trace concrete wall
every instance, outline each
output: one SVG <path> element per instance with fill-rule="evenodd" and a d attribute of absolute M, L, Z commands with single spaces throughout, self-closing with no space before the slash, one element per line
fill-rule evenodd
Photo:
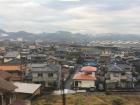
<path fill-rule="evenodd" d="M 45 87 L 49 87 L 49 83 L 51 83 L 52 81 L 52 83 L 57 81 L 58 79 L 57 75 L 58 77 L 57 73 L 53 73 L 53 76 L 51 77 L 48 76 L 48 73 L 42 73 L 42 77 L 37 75 L 39 74 L 37 73 L 32 73 L 32 81 L 35 82 L 42 82 L 42 80 L 45 84 L 44 83 Z"/>
<path fill-rule="evenodd" d="M 121 77 L 121 73 L 110 73 L 110 80 L 113 80 L 120 81 Z"/>
<path fill-rule="evenodd" d="M 82 80 L 84 81 L 78 81 L 78 87 L 85 88 L 95 87 L 95 81 L 88 81 Z M 75 86 L 74 85 L 74 87 L 75 87 Z"/>

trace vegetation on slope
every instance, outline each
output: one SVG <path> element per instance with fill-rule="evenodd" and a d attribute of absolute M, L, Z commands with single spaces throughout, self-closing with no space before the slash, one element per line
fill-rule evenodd
<path fill-rule="evenodd" d="M 66 105 L 140 105 L 140 96 L 123 96 L 109 95 L 105 96 L 107 95 L 93 95 L 93 94 L 91 95 L 87 94 L 89 95 L 85 94 L 76 94 L 72 95 L 67 95 L 66 98 Z M 50 95 L 48 96 L 44 96 L 37 98 L 33 100 L 32 105 L 62 105 L 62 101 L 61 98 L 63 97 L 56 95 L 58 96 L 54 95 Z"/>

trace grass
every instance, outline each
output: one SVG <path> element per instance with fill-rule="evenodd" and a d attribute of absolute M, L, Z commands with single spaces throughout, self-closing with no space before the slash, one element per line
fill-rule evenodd
<path fill-rule="evenodd" d="M 95 95 L 91 94 L 72 94 L 74 95 L 70 94 L 72 95 L 67 95 L 66 98 L 66 105 L 119 105 L 117 104 L 113 104 L 113 102 L 117 101 L 117 99 L 123 103 L 125 103 L 122 105 L 140 105 L 140 96 L 133 96 L 135 95 L 130 96 L 126 96 L 112 95 L 106 95 L 102 94 L 104 95 L 99 94 L 101 95 L 93 94 Z M 55 96 L 57 95 L 50 95 L 46 96 L 42 96 L 37 98 L 32 101 L 32 105 L 62 105 L 62 101 L 61 98 L 63 98 L 59 95 Z"/>

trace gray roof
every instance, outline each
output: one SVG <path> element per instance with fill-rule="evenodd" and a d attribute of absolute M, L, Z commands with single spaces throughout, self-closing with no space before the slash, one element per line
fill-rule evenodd
<path fill-rule="evenodd" d="M 49 56 L 48 59 L 51 59 L 62 62 L 63 61 L 65 61 L 65 59 L 63 59 L 53 56 Z"/>
<path fill-rule="evenodd" d="M 3 57 L 12 58 L 17 57 L 20 53 L 16 51 L 11 51 L 13 52 L 7 52 L 7 54 Z"/>
<path fill-rule="evenodd" d="M 31 54 L 27 56 L 30 58 L 33 57 L 42 57 L 46 58 L 48 56 L 44 54 Z"/>
<path fill-rule="evenodd" d="M 1 78 L 0 79 L 0 90 L 10 91 L 14 91 L 17 87 L 12 83 Z"/>
<path fill-rule="evenodd" d="M 49 65 L 45 64 L 31 64 L 30 68 L 31 66 L 31 71 L 34 72 L 56 72 L 60 70 L 60 65 L 50 64 Z"/>
<path fill-rule="evenodd" d="M 28 65 L 29 67 L 34 68 L 42 68 L 46 66 L 48 64 L 42 63 L 34 63 L 36 64 L 32 64 Z"/>
<path fill-rule="evenodd" d="M 109 65 L 108 67 L 108 71 L 111 72 L 123 72 L 124 70 L 120 67 L 117 65 Z"/>
<path fill-rule="evenodd" d="M 126 64 L 110 64 L 112 65 L 108 65 L 108 69 L 110 69 L 107 71 L 114 72 L 121 72 L 126 71 L 124 72 L 129 71 L 131 70 L 131 66 Z"/>

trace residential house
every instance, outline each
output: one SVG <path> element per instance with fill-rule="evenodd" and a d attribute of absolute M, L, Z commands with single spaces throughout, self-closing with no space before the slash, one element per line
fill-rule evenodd
<path fill-rule="evenodd" d="M 73 83 L 75 89 L 82 89 L 91 90 L 95 90 L 96 88 L 96 83 L 95 85 L 96 78 L 95 73 L 97 70 L 97 68 L 95 67 L 90 66 L 86 66 L 81 68 L 80 72 L 76 73 L 73 78 L 74 83 L 73 81 L 74 85 Z"/>
<path fill-rule="evenodd" d="M 1 78 L 0 79 L 0 105 L 8 105 L 15 101 L 16 99 L 14 92 L 14 91 L 17 87 L 10 82 L 5 80 Z"/>
<path fill-rule="evenodd" d="M 53 56 L 49 56 L 47 59 L 47 64 L 64 64 L 64 62 L 67 62 L 65 61 L 67 60 L 63 59 Z"/>
<path fill-rule="evenodd" d="M 100 52 L 101 51 L 95 48 L 90 49 L 83 52 L 82 50 L 82 56 L 84 59 L 84 61 L 89 61 L 99 58 Z"/>
<path fill-rule="evenodd" d="M 9 73 L 13 75 L 14 77 L 15 75 L 15 80 L 19 80 L 18 81 L 23 79 L 23 76 L 25 75 L 23 75 L 25 71 L 25 67 L 21 65 L 0 65 L 0 71 L 4 71 Z"/>
<path fill-rule="evenodd" d="M 9 51 L 11 52 L 7 52 L 5 56 L 4 54 L 4 63 L 11 61 L 15 59 L 20 59 L 20 53 L 16 51 Z"/>
<path fill-rule="evenodd" d="M 0 47 L 0 55 L 4 56 L 2 55 L 4 55 L 6 51 L 5 47 Z"/>
<path fill-rule="evenodd" d="M 29 99 L 37 95 L 40 95 L 41 93 L 41 84 L 27 83 L 17 82 L 12 83 L 17 87 L 14 91 L 15 95 L 16 95 L 16 99 L 18 100 Z"/>
<path fill-rule="evenodd" d="M 130 66 L 126 64 L 116 64 L 116 63 L 113 65 L 108 65 L 108 71 L 106 75 L 106 88 L 107 90 L 112 89 L 117 89 L 115 90 L 120 89 L 130 89 L 134 88 L 134 80 L 131 70 L 131 66 Z"/>
<path fill-rule="evenodd" d="M 100 61 L 104 63 L 106 63 L 110 62 L 111 58 L 112 57 L 108 54 L 101 54 L 100 57 Z"/>
<path fill-rule="evenodd" d="M 135 56 L 135 52 L 125 52 L 124 55 L 124 57 L 130 57 L 130 56 L 134 57 Z"/>
<path fill-rule="evenodd" d="M 29 61 L 28 58 L 28 57 L 30 53 L 30 49 L 22 49 L 21 53 L 20 51 L 21 59 L 21 63 L 26 65 Z"/>
<path fill-rule="evenodd" d="M 32 63 L 41 63 L 46 62 L 47 56 L 44 54 L 32 54 L 28 56 L 28 60 Z"/>
<path fill-rule="evenodd" d="M 58 81 L 60 70 L 61 69 L 60 65 L 50 64 L 49 65 L 45 64 L 33 64 L 29 65 L 29 66 L 31 70 L 32 77 L 32 81 L 35 83 L 40 83 L 45 87 L 52 87 L 56 88 L 57 84 L 58 86 Z"/>
<path fill-rule="evenodd" d="M 5 71 L 0 71 L 0 78 L 2 78 L 8 81 L 21 81 L 22 80 L 21 76 L 14 75 Z"/>
<path fill-rule="evenodd" d="M 58 47 L 60 48 L 57 48 L 55 52 L 55 56 L 63 59 L 67 57 L 66 56 L 68 51 L 66 48 Z"/>

